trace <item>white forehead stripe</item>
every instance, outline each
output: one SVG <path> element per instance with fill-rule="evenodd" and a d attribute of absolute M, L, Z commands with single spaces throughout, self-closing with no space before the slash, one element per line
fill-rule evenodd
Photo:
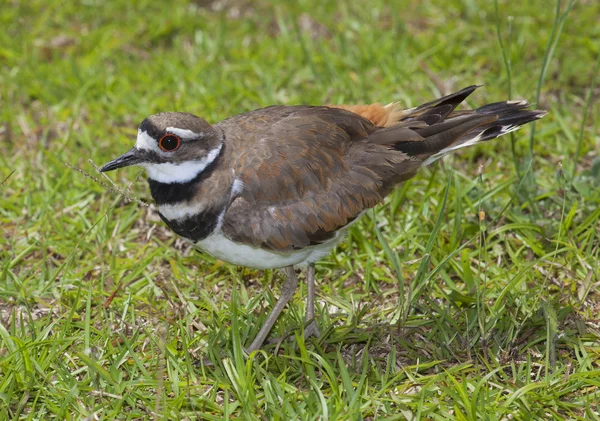
<path fill-rule="evenodd" d="M 197 133 L 187 129 L 184 129 L 172 127 L 167 127 L 166 130 L 168 132 L 176 135 L 180 137 L 180 138 L 189 139 L 194 139 L 200 137 L 201 137 L 205 134 L 203 132 Z"/>
<path fill-rule="evenodd" d="M 137 150 L 138 149 L 151 150 L 158 150 L 157 141 L 152 138 L 146 131 L 142 131 L 138 128 L 138 134 L 135 146 Z"/>
<path fill-rule="evenodd" d="M 191 181 L 209 166 L 218 156 L 222 147 L 222 143 L 219 146 L 212 150 L 202 159 L 177 163 L 149 163 L 141 164 L 146 170 L 149 178 L 156 181 L 167 184 L 178 183 L 185 183 Z"/>

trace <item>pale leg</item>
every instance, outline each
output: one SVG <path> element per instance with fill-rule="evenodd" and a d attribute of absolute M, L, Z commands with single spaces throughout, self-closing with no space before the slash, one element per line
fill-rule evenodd
<path fill-rule="evenodd" d="M 281 290 L 281 294 L 275 306 L 257 335 L 251 344 L 246 350 L 249 353 L 259 349 L 262 345 L 276 321 L 282 311 L 297 289 L 298 281 L 295 271 L 292 265 L 285 268 L 286 276 L 286 280 Z"/>
<path fill-rule="evenodd" d="M 317 324 L 315 318 L 315 267 L 314 263 L 310 263 L 308 267 L 307 272 L 307 296 L 306 309 L 305 322 L 308 323 L 305 329 L 305 338 L 313 336 L 318 337 L 320 336 L 320 332 Z"/>

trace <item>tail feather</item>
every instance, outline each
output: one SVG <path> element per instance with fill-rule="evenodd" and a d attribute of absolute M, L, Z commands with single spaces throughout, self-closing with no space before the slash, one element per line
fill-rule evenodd
<path fill-rule="evenodd" d="M 480 135 L 479 141 L 483 141 L 490 140 L 519 129 L 523 125 L 540 118 L 548 113 L 543 110 L 526 110 L 531 105 L 526 101 L 505 101 L 486 105 L 477 109 L 476 112 L 482 114 L 498 116 L 498 119 L 491 125 L 481 128 L 482 131 L 473 135 Z"/>
<path fill-rule="evenodd" d="M 379 136 L 376 131 L 372 136 L 379 143 L 383 143 L 382 139 L 392 139 L 394 128 L 399 130 L 397 140 L 391 145 L 394 149 L 423 160 L 423 165 L 427 165 L 455 150 L 473 145 L 479 142 L 490 140 L 511 132 L 530 122 L 542 117 L 548 112 L 541 110 L 527 110 L 530 104 L 526 101 L 506 101 L 487 104 L 475 110 L 465 111 L 455 111 L 456 107 L 479 86 L 470 86 L 455 93 L 407 111 L 404 117 L 397 126 L 386 129 L 385 136 Z M 416 135 L 406 136 L 406 128 L 410 128 Z"/>
<path fill-rule="evenodd" d="M 458 106 L 472 93 L 478 88 L 483 85 L 472 85 L 456 92 L 426 103 L 425 103 L 413 109 L 416 111 L 423 110 L 432 110 L 440 106 L 451 105 L 454 110 Z"/>
<path fill-rule="evenodd" d="M 420 158 L 424 158 L 437 153 L 441 150 L 454 144 L 457 139 L 468 138 L 470 133 L 485 124 L 496 120 L 495 116 L 484 116 L 463 116 L 452 119 L 421 129 L 414 129 L 415 132 L 421 136 L 424 140 L 410 141 L 402 141 L 395 144 L 394 149 L 401 151 L 411 156 L 415 156 Z"/>

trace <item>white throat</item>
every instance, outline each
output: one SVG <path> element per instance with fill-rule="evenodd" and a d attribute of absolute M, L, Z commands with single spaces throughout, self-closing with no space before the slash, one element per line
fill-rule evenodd
<path fill-rule="evenodd" d="M 210 151 L 204 158 L 196 160 L 177 163 L 151 163 L 141 164 L 146 170 L 149 178 L 156 181 L 167 184 L 178 183 L 185 183 L 190 181 L 197 177 L 202 172 L 217 158 L 222 148 L 221 144 Z"/>

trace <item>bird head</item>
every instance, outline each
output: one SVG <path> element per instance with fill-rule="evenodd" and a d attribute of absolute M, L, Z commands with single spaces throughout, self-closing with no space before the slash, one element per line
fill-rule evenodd
<path fill-rule="evenodd" d="M 206 169 L 219 155 L 223 146 L 223 133 L 204 120 L 192 114 L 176 112 L 167 112 L 153 115 L 143 120 L 139 127 L 135 146 L 126 153 L 104 165 L 100 170 L 105 172 L 128 166 L 137 165 L 145 168 L 150 179 L 163 183 L 184 183 L 193 179 Z"/>

